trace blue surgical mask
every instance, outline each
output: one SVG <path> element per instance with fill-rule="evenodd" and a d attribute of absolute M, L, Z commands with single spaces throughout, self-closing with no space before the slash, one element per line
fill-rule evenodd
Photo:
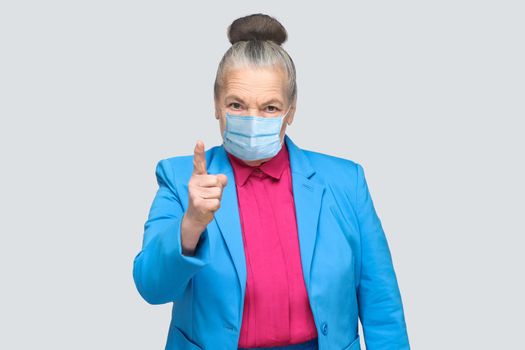
<path fill-rule="evenodd" d="M 243 160 L 250 161 L 273 157 L 280 151 L 282 144 L 280 133 L 283 121 L 290 109 L 291 105 L 285 114 L 278 117 L 244 116 L 232 115 L 226 112 L 226 124 L 223 136 L 223 144 L 226 151 Z"/>

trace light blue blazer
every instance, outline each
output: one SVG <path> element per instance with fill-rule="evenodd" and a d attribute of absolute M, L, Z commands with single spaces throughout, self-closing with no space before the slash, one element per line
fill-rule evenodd
<path fill-rule="evenodd" d="M 286 134 L 285 139 L 289 151 L 301 260 L 304 279 L 317 330 L 320 350 L 359 350 L 358 316 L 362 323 L 365 343 L 368 350 L 406 350 L 410 348 L 401 297 L 388 244 L 369 191 L 362 166 L 354 161 L 307 150 L 301 149 Z M 173 302 L 172 315 L 166 345 L 167 350 L 234 350 L 238 348 L 243 311 L 247 274 L 234 175 L 222 144 L 205 151 L 208 174 L 224 173 L 228 178 L 228 185 L 224 188 L 220 208 L 201 236 L 194 257 L 181 254 L 180 223 L 188 202 L 188 184 L 193 168 L 193 155 L 178 156 L 160 160 L 156 167 L 156 178 L 159 186 L 144 226 L 142 249 L 134 258 L 133 277 L 138 292 L 149 304 L 161 304 Z"/>

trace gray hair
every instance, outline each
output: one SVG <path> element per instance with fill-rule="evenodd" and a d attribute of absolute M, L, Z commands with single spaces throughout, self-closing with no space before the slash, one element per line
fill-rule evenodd
<path fill-rule="evenodd" d="M 297 95 L 296 72 L 293 61 L 287 52 L 282 48 L 280 44 L 285 41 L 287 36 L 284 27 L 275 19 L 266 15 L 256 14 L 238 19 L 229 27 L 228 34 L 232 46 L 226 51 L 219 64 L 214 85 L 214 98 L 218 100 L 226 75 L 230 69 L 251 67 L 255 68 L 262 67 L 273 67 L 283 70 L 287 77 L 287 83 L 286 90 L 289 104 L 295 102 Z"/>

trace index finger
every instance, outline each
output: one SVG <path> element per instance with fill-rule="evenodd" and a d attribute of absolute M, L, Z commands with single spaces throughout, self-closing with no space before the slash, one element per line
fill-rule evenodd
<path fill-rule="evenodd" d="M 203 141 L 198 140 L 194 149 L 193 166 L 194 164 L 193 170 L 193 174 L 201 175 L 203 174 L 207 174 L 206 167 L 205 150 Z"/>

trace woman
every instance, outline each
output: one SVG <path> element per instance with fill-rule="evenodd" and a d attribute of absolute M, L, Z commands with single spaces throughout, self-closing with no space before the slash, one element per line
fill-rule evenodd
<path fill-rule="evenodd" d="M 215 114 L 224 143 L 205 151 L 204 144 L 198 140 L 193 155 L 172 157 L 158 161 L 156 172 L 159 187 L 145 224 L 142 251 L 134 258 L 133 277 L 139 293 L 150 305 L 174 302 L 166 349 L 334 349 L 359 350 L 358 317 L 362 322 L 367 349 L 410 349 L 401 298 L 387 241 L 368 189 L 362 166 L 353 161 L 299 148 L 284 132 L 294 119 L 297 93 L 295 68 L 292 60 L 281 45 L 288 37 L 284 27 L 273 18 L 260 13 L 235 20 L 229 27 L 228 36 L 232 45 L 219 64 L 215 84 Z"/>

